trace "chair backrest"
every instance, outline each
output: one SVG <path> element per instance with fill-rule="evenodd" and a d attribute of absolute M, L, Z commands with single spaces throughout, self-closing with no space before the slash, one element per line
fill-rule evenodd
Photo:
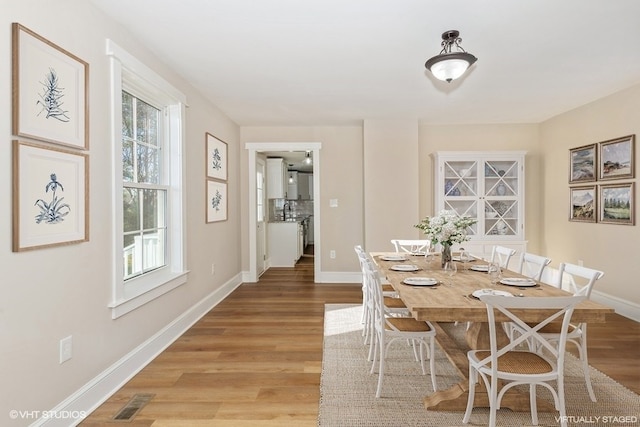
<path fill-rule="evenodd" d="M 555 285 L 559 288 L 562 288 L 563 283 L 567 283 L 569 287 L 567 290 L 575 295 L 583 295 L 589 298 L 594 285 L 596 281 L 603 277 L 604 273 L 601 271 L 569 263 L 560 263 L 559 270 L 558 281 Z"/>
<path fill-rule="evenodd" d="M 518 272 L 537 281 L 541 280 L 543 273 L 545 269 L 550 263 L 551 259 L 546 257 L 526 252 L 524 252 L 520 257 L 519 264 L 519 268 Z"/>
<path fill-rule="evenodd" d="M 429 251 L 431 244 L 430 240 L 424 240 L 392 239 L 391 242 L 394 246 L 396 252 L 419 253 L 425 253 Z"/>
<path fill-rule="evenodd" d="M 490 362 L 493 369 L 498 366 L 497 359 L 508 351 L 514 350 L 522 343 L 529 343 L 531 348 L 545 348 L 550 356 L 557 361 L 558 372 L 563 372 L 564 357 L 567 334 L 571 317 L 576 305 L 586 299 L 584 295 L 561 297 L 515 297 L 492 295 L 482 295 L 478 298 L 486 304 L 487 309 L 490 337 L 490 354 L 481 363 L 486 364 Z M 522 330 L 522 334 L 505 343 L 501 342 L 503 346 L 498 349 L 498 341 L 496 335 L 496 315 L 498 311 L 504 314 L 510 321 L 515 323 Z M 559 339 L 553 341 L 538 332 L 548 323 L 562 321 Z M 523 321 L 518 313 L 522 314 L 521 310 L 550 311 L 549 315 L 539 322 Z"/>
<path fill-rule="evenodd" d="M 507 269 L 511 258 L 516 252 L 516 250 L 497 245 L 493 247 L 490 263 L 497 263 L 502 268 Z"/>

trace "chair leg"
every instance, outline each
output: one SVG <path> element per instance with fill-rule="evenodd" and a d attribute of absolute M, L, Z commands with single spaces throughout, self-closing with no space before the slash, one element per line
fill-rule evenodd
<path fill-rule="evenodd" d="M 590 376 L 590 371 L 588 362 L 587 349 L 586 324 L 583 326 L 582 335 L 578 347 L 580 359 L 581 359 L 584 376 L 589 395 L 592 402 L 596 402 L 597 400 L 594 391 L 592 387 Z"/>
<path fill-rule="evenodd" d="M 378 376 L 378 383 L 376 393 L 376 398 L 380 398 L 383 382 L 385 363 L 387 348 L 390 343 L 385 346 L 380 345 L 379 369 Z"/>
<path fill-rule="evenodd" d="M 537 406 L 536 385 L 534 384 L 530 384 L 530 388 L 529 392 L 530 396 L 530 408 L 532 423 L 534 425 L 538 425 Z"/>
<path fill-rule="evenodd" d="M 430 361 L 430 371 L 434 392 L 437 391 L 436 373 L 435 368 L 435 354 L 434 339 L 432 336 L 429 341 L 429 349 L 428 354 Z"/>
<path fill-rule="evenodd" d="M 470 421 L 470 418 L 473 408 L 475 396 L 475 391 L 477 380 L 478 382 L 477 374 L 474 368 L 470 364 L 469 369 L 469 376 L 468 399 L 467 405 L 463 419 L 463 423 L 466 424 Z"/>

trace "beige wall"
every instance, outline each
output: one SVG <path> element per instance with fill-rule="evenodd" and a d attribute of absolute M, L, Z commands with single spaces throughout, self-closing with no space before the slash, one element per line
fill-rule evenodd
<path fill-rule="evenodd" d="M 640 265 L 637 261 L 640 248 L 640 226 L 582 223 L 568 221 L 569 209 L 569 149 L 631 134 L 640 135 L 640 124 L 638 113 L 640 109 L 640 85 L 631 88 L 555 117 L 541 124 L 541 145 L 545 155 L 541 173 L 544 178 L 543 195 L 543 221 L 545 226 L 541 229 L 542 248 L 547 255 L 553 258 L 553 265 L 563 261 L 575 263 L 582 259 L 584 265 L 604 271 L 605 275 L 593 288 L 625 302 L 640 304 Z M 638 173 L 638 141 L 636 141 L 636 177 Z M 638 204 L 637 200 L 638 188 L 636 188 L 636 200 L 634 204 L 637 219 Z"/>
<path fill-rule="evenodd" d="M 420 182 L 418 178 L 418 122 L 410 120 L 365 120 L 364 125 L 364 192 L 365 196 L 364 217 L 365 232 L 364 247 L 368 251 L 392 250 L 390 239 L 415 239 L 420 237 L 419 230 L 413 227 L 419 220 L 418 204 Z"/>
<path fill-rule="evenodd" d="M 528 242 L 527 247 L 530 252 L 540 252 L 539 233 L 543 225 L 541 221 L 542 215 L 542 207 L 540 203 L 542 183 L 541 176 L 541 165 L 543 158 L 539 143 L 538 125 L 532 124 L 490 124 L 486 125 L 420 125 L 420 144 L 419 148 L 420 170 L 420 217 L 434 214 L 433 187 L 434 170 L 431 155 L 435 151 L 522 150 L 527 152 L 525 160 L 525 191 L 526 195 L 525 206 L 525 238 Z"/>
<path fill-rule="evenodd" d="M 9 409 L 26 410 L 49 410 L 152 336 L 231 278 L 240 272 L 238 148 L 239 128 L 141 45 L 129 34 L 85 0 L 62 0 L 54 2 L 36 0 L 2 1 L 0 7 L 0 76 L 0 98 L 2 102 L 0 125 L 0 193 L 3 201 L 0 205 L 0 261 L 2 296 L 0 300 L 0 377 L 3 385 L 0 389 L 0 424 L 7 425 Z M 112 220 L 111 193 L 114 182 L 111 165 L 109 75 L 109 63 L 105 53 L 105 38 L 110 38 L 146 64 L 187 96 L 185 157 L 186 172 L 188 283 L 116 320 L 112 320 L 110 312 L 112 264 L 115 250 L 112 244 Z M 90 207 L 90 242 L 17 253 L 11 252 L 12 182 L 11 157 L 11 22 L 18 22 L 90 63 Z M 205 225 L 205 205 L 204 136 L 207 131 L 226 141 L 229 147 L 229 221 Z M 73 335 L 73 358 L 59 365 L 59 339 Z M 24 425 L 34 420 L 22 419 L 11 425 Z M 211 275 L 211 262 L 216 262 L 216 275 Z"/>
<path fill-rule="evenodd" d="M 320 205 L 321 230 L 320 234 L 322 254 L 315 254 L 320 260 L 323 272 L 354 272 L 359 269 L 353 246 L 363 242 L 363 167 L 362 128 L 358 126 L 283 127 L 246 126 L 241 128 L 242 148 L 245 143 L 276 142 L 320 142 L 322 146 L 320 153 L 320 199 L 313 202 Z M 242 267 L 246 272 L 249 267 L 249 241 L 246 224 L 248 224 L 248 152 L 243 148 L 241 155 L 242 192 L 241 197 L 243 233 L 242 238 Z M 330 199 L 338 199 L 338 207 L 334 208 L 329 207 Z M 331 250 L 336 250 L 336 258 L 332 259 L 328 256 Z"/>

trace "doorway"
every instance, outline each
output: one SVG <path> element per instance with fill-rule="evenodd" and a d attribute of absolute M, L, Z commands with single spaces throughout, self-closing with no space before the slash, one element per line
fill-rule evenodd
<path fill-rule="evenodd" d="M 260 274 L 265 269 L 260 270 L 259 236 L 260 232 L 258 225 L 257 178 L 259 167 L 257 153 L 274 152 L 287 152 L 296 151 L 309 152 L 312 158 L 313 170 L 312 188 L 314 201 L 313 212 L 313 223 L 314 249 L 317 254 L 321 253 L 319 196 L 320 196 L 320 155 L 321 143 L 315 142 L 299 143 L 246 143 L 245 147 L 248 151 L 249 189 L 249 212 L 248 219 L 249 241 L 249 270 L 243 278 L 244 282 L 257 282 Z M 320 277 L 321 261 L 319 256 L 314 258 L 314 278 Z M 261 264 L 264 265 L 264 256 Z"/>

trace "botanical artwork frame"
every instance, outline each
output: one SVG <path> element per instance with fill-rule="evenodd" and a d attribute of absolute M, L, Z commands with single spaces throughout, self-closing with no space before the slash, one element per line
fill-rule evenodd
<path fill-rule="evenodd" d="M 597 145 L 596 143 L 570 149 L 570 157 L 569 180 L 570 184 L 596 181 L 597 177 L 596 169 L 598 164 L 597 161 Z"/>
<path fill-rule="evenodd" d="M 599 208 L 599 216 L 598 221 L 602 223 L 630 225 L 635 225 L 635 211 L 634 207 L 635 203 L 635 186 L 633 182 L 627 183 L 600 185 Z"/>
<path fill-rule="evenodd" d="M 206 223 L 218 222 L 227 220 L 228 208 L 228 203 L 227 199 L 228 195 L 227 188 L 227 183 L 214 180 L 207 180 L 206 185 Z"/>
<path fill-rule="evenodd" d="M 569 221 L 595 223 L 597 218 L 597 188 L 595 184 L 591 186 L 584 186 L 570 187 L 570 194 L 569 217 Z"/>
<path fill-rule="evenodd" d="M 634 178 L 635 141 L 635 135 L 630 135 L 612 140 L 604 141 L 599 143 L 599 180 L 605 180 Z"/>
<path fill-rule="evenodd" d="M 228 148 L 227 143 L 219 139 L 213 135 L 207 132 L 206 135 L 206 170 L 207 178 L 217 179 L 219 180 L 226 181 L 228 176 Z"/>
<path fill-rule="evenodd" d="M 12 122 L 14 135 L 26 137 L 86 150 L 89 146 L 89 104 L 88 100 L 89 64 L 81 59 L 18 23 L 13 23 L 13 54 L 12 59 L 13 111 Z"/>
<path fill-rule="evenodd" d="M 88 177 L 89 159 L 88 154 L 56 147 L 14 140 L 13 149 L 13 252 L 84 242 L 89 240 L 89 186 Z"/>

